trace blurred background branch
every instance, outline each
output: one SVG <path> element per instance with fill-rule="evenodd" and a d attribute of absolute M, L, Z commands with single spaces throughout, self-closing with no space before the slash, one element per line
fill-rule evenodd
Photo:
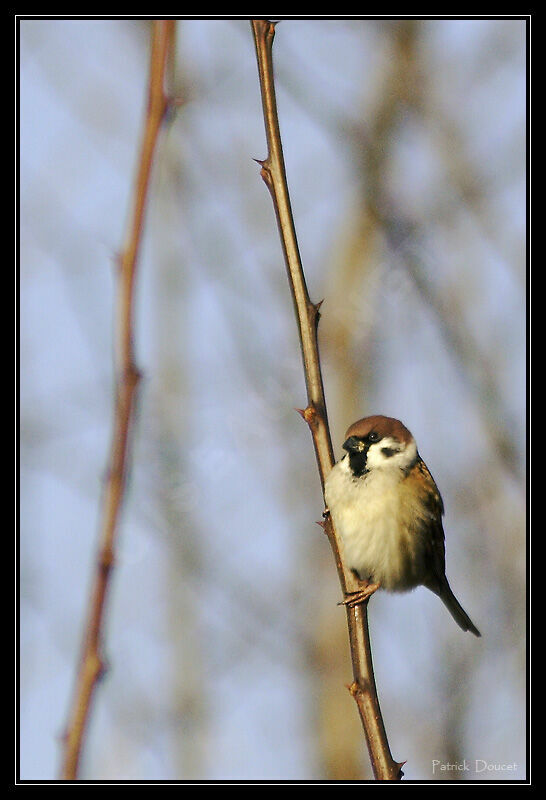
<path fill-rule="evenodd" d="M 134 302 L 136 269 L 142 234 L 152 166 L 159 131 L 169 104 L 166 87 L 166 74 L 174 43 L 175 23 L 171 21 L 155 21 L 152 28 L 148 93 L 148 105 L 134 190 L 133 205 L 125 246 L 119 258 L 117 312 L 114 324 L 116 343 L 115 369 L 117 373 L 114 396 L 114 414 L 112 439 L 102 507 L 102 518 L 95 575 L 93 579 L 76 685 L 63 745 L 62 778 L 69 781 L 77 779 L 85 732 L 91 710 L 93 694 L 105 667 L 102 644 L 106 603 L 111 572 L 115 557 L 115 540 L 129 466 L 130 456 L 129 444 L 134 420 L 135 395 L 140 376 L 135 360 L 134 345 Z"/>

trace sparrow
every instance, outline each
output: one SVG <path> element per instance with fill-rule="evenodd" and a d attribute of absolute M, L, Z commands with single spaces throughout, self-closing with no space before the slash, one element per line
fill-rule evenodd
<path fill-rule="evenodd" d="M 459 626 L 477 636 L 481 635 L 452 592 L 445 573 L 445 551 L 442 519 L 444 507 L 440 493 L 428 468 L 419 454 L 416 442 L 409 430 L 397 419 L 375 414 L 359 420 L 348 428 L 343 446 L 346 453 L 329 472 L 325 482 L 325 502 L 335 528 L 342 541 L 344 561 L 362 583 L 362 590 L 350 594 L 343 602 L 351 607 L 363 602 L 380 587 L 388 591 L 401 592 L 423 585 L 439 596 Z"/>

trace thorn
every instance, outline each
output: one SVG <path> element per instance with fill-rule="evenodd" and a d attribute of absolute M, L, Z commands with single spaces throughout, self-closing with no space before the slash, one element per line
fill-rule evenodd
<path fill-rule="evenodd" d="M 102 681 L 110 670 L 110 666 L 109 662 L 105 659 L 101 659 L 97 676 L 97 682 Z"/>
<path fill-rule="evenodd" d="M 270 167 L 269 157 L 263 160 L 255 158 L 252 159 L 261 166 L 260 175 L 262 179 L 271 191 L 272 189 L 272 179 Z"/>
<path fill-rule="evenodd" d="M 101 554 L 98 560 L 98 567 L 101 572 L 108 573 L 116 564 L 114 556 L 111 550 L 110 550 Z"/>
<path fill-rule="evenodd" d="M 319 302 L 315 303 L 311 303 L 312 314 L 313 316 L 313 322 L 315 326 L 315 330 L 318 331 L 318 328 L 321 317 L 320 309 L 324 300 L 320 300 Z"/>
<path fill-rule="evenodd" d="M 168 105 L 176 111 L 187 102 L 187 99 L 183 94 L 174 95 L 168 98 Z"/>
<path fill-rule="evenodd" d="M 321 520 L 319 521 L 315 521 L 317 525 L 324 529 L 326 524 L 325 520 Z"/>
<path fill-rule="evenodd" d="M 111 256 L 113 264 L 114 270 L 118 272 L 119 273 L 121 269 L 122 261 L 122 252 L 120 251 L 115 251 Z"/>
<path fill-rule="evenodd" d="M 320 309 L 324 301 L 324 298 L 312 305 L 316 313 L 318 314 L 320 311 Z"/>
<path fill-rule="evenodd" d="M 162 122 L 170 125 L 174 120 L 180 108 L 181 108 L 187 103 L 187 99 L 181 95 L 168 95 L 165 99 L 164 111 L 163 112 Z"/>
<path fill-rule="evenodd" d="M 315 422 L 317 414 L 315 409 L 313 405 L 309 404 L 306 408 L 302 410 L 300 409 L 296 409 L 307 423 L 311 425 Z"/>
<path fill-rule="evenodd" d="M 67 743 L 68 737 L 68 730 L 66 727 L 65 729 L 56 734 L 55 738 L 63 745 Z"/>
<path fill-rule="evenodd" d="M 298 413 L 299 413 L 301 417 L 305 420 L 305 417 L 306 409 L 297 408 L 293 409 Z"/>

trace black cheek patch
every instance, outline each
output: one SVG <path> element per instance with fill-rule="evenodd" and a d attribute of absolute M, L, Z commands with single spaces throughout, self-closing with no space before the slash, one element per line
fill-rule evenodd
<path fill-rule="evenodd" d="M 381 451 L 385 457 L 389 458 L 396 454 L 398 452 L 397 450 L 392 448 L 384 447 Z"/>

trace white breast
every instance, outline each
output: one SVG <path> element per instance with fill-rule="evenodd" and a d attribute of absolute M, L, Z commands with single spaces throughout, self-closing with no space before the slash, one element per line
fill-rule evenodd
<path fill-rule="evenodd" d="M 330 511 L 335 528 L 342 540 L 345 563 L 364 580 L 369 579 L 380 582 L 383 588 L 393 591 L 403 591 L 418 585 L 421 566 L 419 549 L 420 542 L 404 522 L 408 517 L 408 509 L 401 507 L 400 481 L 404 474 L 397 470 L 373 470 L 358 479 L 353 476 L 349 466 L 349 458 L 345 457 L 335 465 L 327 477 L 325 487 L 325 500 Z"/>

